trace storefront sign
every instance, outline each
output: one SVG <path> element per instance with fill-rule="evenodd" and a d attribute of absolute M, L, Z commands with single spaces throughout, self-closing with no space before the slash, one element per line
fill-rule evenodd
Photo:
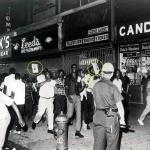
<path fill-rule="evenodd" d="M 123 53 L 123 57 L 136 57 L 138 53 L 134 52 L 130 52 L 132 53 Z"/>
<path fill-rule="evenodd" d="M 106 42 L 109 42 L 111 38 L 110 21 L 111 23 L 110 6 L 107 2 L 102 4 L 85 9 L 81 10 L 77 12 L 63 17 L 63 21 L 64 20 L 62 25 L 63 29 L 63 40 L 62 42 L 64 51 L 66 49 L 67 49 L 75 47 L 79 47 L 89 45 Z"/>
<path fill-rule="evenodd" d="M 145 21 L 147 22 L 143 22 L 132 24 L 121 25 L 118 30 L 118 37 L 122 39 L 124 38 L 131 37 L 129 38 L 136 37 L 150 35 L 150 21 Z"/>
<path fill-rule="evenodd" d="M 140 50 L 140 46 L 137 42 L 136 44 L 123 44 L 119 45 L 119 48 L 120 52 L 125 52 L 138 51 Z"/>
<path fill-rule="evenodd" d="M 94 35 L 96 36 L 90 36 L 85 38 L 72 40 L 73 41 L 66 41 L 66 47 L 70 47 L 80 45 L 86 44 L 99 42 L 104 41 L 110 40 L 108 39 L 110 38 L 108 33 L 104 34 L 96 35 L 93 32 L 93 34 L 91 33 L 89 34 Z M 108 26 L 105 26 L 106 30 L 108 30 L 109 32 L 109 30 Z M 98 27 L 101 28 L 105 28 L 103 27 Z M 89 32 L 88 30 L 87 33 L 89 33 Z M 102 31 L 101 33 L 103 33 Z"/>
<path fill-rule="evenodd" d="M 142 41 L 141 44 L 141 51 L 142 57 L 145 56 L 150 56 L 150 41 Z"/>
<path fill-rule="evenodd" d="M 32 53 L 36 53 L 36 55 L 41 54 L 39 53 L 44 53 L 45 51 L 49 51 L 50 53 L 54 53 L 58 47 L 58 40 L 57 27 L 53 28 L 45 29 L 41 30 L 26 34 L 16 37 L 12 38 L 12 46 L 13 52 L 12 54 L 16 56 L 17 55 L 30 55 Z"/>
<path fill-rule="evenodd" d="M 39 40 L 40 39 L 35 36 L 33 36 L 33 40 L 29 41 L 27 41 L 27 38 L 22 38 L 21 41 L 21 53 L 28 53 L 36 51 L 38 51 L 42 50 L 42 45 Z"/>
<path fill-rule="evenodd" d="M 4 35 L 6 36 L 1 36 L 0 39 L 0 58 L 6 58 L 11 56 L 11 47 L 10 44 L 11 46 L 10 42 L 11 44 L 10 40 L 10 36 L 8 35 Z"/>

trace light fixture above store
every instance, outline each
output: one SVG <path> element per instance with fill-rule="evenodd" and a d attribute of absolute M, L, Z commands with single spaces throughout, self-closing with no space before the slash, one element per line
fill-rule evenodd
<path fill-rule="evenodd" d="M 52 41 L 52 37 L 46 37 L 45 41 L 46 43 L 50 43 Z"/>

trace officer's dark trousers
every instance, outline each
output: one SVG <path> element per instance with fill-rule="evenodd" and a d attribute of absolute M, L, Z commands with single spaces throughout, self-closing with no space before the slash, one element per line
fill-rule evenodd
<path fill-rule="evenodd" d="M 94 150 L 118 150 L 119 142 L 119 130 L 120 130 L 118 117 L 117 115 L 113 117 L 109 117 L 103 116 L 103 117 L 101 115 L 95 114 L 97 115 L 94 119 L 94 125 L 93 131 L 94 139 Z M 95 119 L 100 119 L 96 121 Z M 99 117 L 102 117 L 102 118 L 101 119 Z M 101 121 L 102 123 L 98 122 Z"/>

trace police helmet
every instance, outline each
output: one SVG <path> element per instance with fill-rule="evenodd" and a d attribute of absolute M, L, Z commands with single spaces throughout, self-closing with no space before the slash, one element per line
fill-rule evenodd
<path fill-rule="evenodd" d="M 105 72 L 110 73 L 114 72 L 114 68 L 112 64 L 108 62 L 104 64 L 102 68 L 102 72 Z"/>

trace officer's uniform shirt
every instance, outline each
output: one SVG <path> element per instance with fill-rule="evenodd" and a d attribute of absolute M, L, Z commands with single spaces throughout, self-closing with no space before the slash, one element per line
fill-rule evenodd
<path fill-rule="evenodd" d="M 118 89 L 111 81 L 107 80 L 106 80 L 103 78 L 102 80 L 96 83 L 93 89 L 93 95 L 96 106 L 96 108 L 97 110 L 109 108 L 113 108 L 116 109 L 117 107 L 116 108 L 116 103 L 123 100 L 123 98 Z M 104 113 L 99 111 L 95 111 L 99 113 L 95 113 L 93 121 L 96 124 L 105 124 L 105 117 L 106 117 Z"/>

